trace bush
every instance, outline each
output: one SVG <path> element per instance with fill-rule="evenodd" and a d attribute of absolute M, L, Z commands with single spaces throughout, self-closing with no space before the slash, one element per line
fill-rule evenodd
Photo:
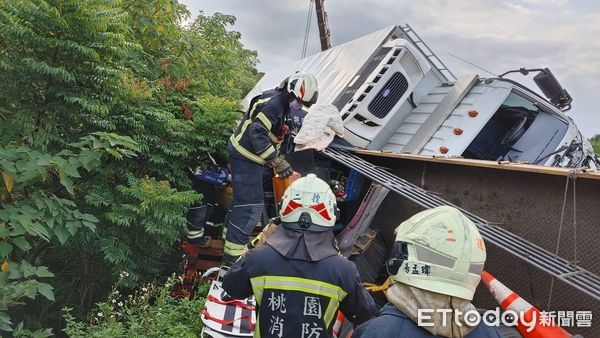
<path fill-rule="evenodd" d="M 600 156 L 600 134 L 596 134 L 596 135 L 589 139 L 597 156 Z"/>
<path fill-rule="evenodd" d="M 185 210 L 201 198 L 192 188 L 187 176 L 188 168 L 196 166 L 196 159 L 207 152 L 223 154 L 230 130 L 234 127 L 241 98 L 256 82 L 256 54 L 244 48 L 240 41 L 240 34 L 229 29 L 236 18 L 218 13 L 210 16 L 200 13 L 197 19 L 187 25 L 191 13 L 176 0 L 0 0 L 0 220 L 0 330 L 36 331 L 42 334 L 44 328 L 51 326 L 59 333 L 62 307 L 73 307 L 72 315 L 82 319 L 98 300 L 106 297 L 122 270 L 129 274 L 121 280 L 122 286 L 130 287 L 172 273 L 176 261 L 178 241 L 185 236 Z M 61 213 L 44 204 L 48 201 L 66 204 Z M 89 151 L 77 152 L 80 142 L 91 142 Z M 52 214 L 39 221 L 29 213 L 33 209 L 41 215 Z M 101 151 L 93 150 L 103 142 L 109 142 Z M 41 178 L 29 185 L 29 175 Z M 11 165 L 15 161 L 27 162 L 28 166 Z M 3 150 L 19 152 L 15 158 Z M 125 140 L 121 151 L 113 148 Z"/>
<path fill-rule="evenodd" d="M 89 314 L 87 322 L 78 321 L 71 313 L 71 309 L 64 309 L 64 317 L 66 321 L 65 333 L 71 337 L 198 337 L 202 329 L 202 322 L 200 318 L 200 311 L 204 305 L 204 298 L 200 297 L 189 299 L 185 298 L 181 299 L 175 298 L 170 295 L 170 290 L 178 278 L 172 276 L 163 284 L 154 283 L 145 285 L 130 295 L 123 295 L 118 290 L 118 283 L 113 289 L 106 301 L 98 304 L 96 309 Z M 127 277 L 127 273 L 122 273 L 122 277 Z M 206 295 L 206 287 L 203 294 Z"/>
<path fill-rule="evenodd" d="M 53 285 L 39 281 L 56 276 L 41 264 L 49 243 L 64 244 L 81 229 L 95 230 L 98 219 L 93 215 L 81 212 L 72 198 L 74 181 L 81 177 L 80 173 L 93 172 L 104 162 L 113 157 L 133 157 L 137 148 L 134 142 L 129 138 L 107 133 L 94 133 L 54 155 L 39 152 L 28 147 L 0 147 L 0 259 L 2 266 L 0 273 L 0 331 L 15 331 L 14 335 L 46 335 L 47 330 L 32 332 L 25 330 L 22 322 L 13 329 L 13 321 L 14 308 L 22 304 L 24 299 L 36 300 L 38 294 L 50 301 L 55 301 Z"/>

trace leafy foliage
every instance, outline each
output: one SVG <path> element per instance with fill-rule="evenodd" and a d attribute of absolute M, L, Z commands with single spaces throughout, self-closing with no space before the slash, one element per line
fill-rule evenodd
<path fill-rule="evenodd" d="M 118 62 L 124 58 L 133 44 L 126 40 L 125 13 L 120 10 L 117 1 L 69 0 L 34 0 L 30 1 L 6 0 L 0 4 L 0 40 L 2 44 L 0 51 L 0 106 L 7 124 L 1 123 L 1 144 L 17 140 L 23 141 L 41 150 L 60 149 L 92 131 L 111 129 L 107 117 L 119 97 L 123 70 Z"/>
<path fill-rule="evenodd" d="M 202 13 L 189 25 L 184 24 L 190 17 L 188 10 L 176 0 L 2 0 L 0 4 L 0 144 L 3 150 L 10 149 L 2 175 L 6 188 L 19 190 L 10 194 L 10 200 L 2 200 L 2 208 L 12 207 L 18 211 L 2 217 L 4 223 L 23 227 L 26 241 L 1 240 L 0 253 L 12 255 L 7 269 L 27 268 L 23 260 L 34 266 L 45 266 L 56 275 L 53 279 L 55 303 L 36 300 L 22 307 L 13 317 L 27 322 L 17 330 L 25 333 L 30 328 L 42 328 L 60 321 L 59 309 L 66 305 L 73 308 L 72 314 L 80 317 L 109 291 L 119 272 L 126 271 L 129 275 L 120 283 L 129 287 L 172 271 L 178 242 L 185 230 L 185 209 L 201 197 L 190 189 L 186 169 L 196 166 L 195 159 L 205 152 L 224 154 L 228 135 L 238 116 L 239 100 L 256 82 L 256 54 L 242 47 L 239 33 L 227 29 L 236 19 L 222 14 L 206 16 Z M 30 287 L 40 293 L 39 284 Z M 27 166 L 16 165 L 19 160 Z M 16 294 L 18 289 L 5 293 Z"/>
<path fill-rule="evenodd" d="M 589 139 L 589 140 L 591 143 L 597 156 L 600 156 L 600 134 L 598 134 Z"/>
<path fill-rule="evenodd" d="M 70 337 L 175 337 L 199 337 L 202 327 L 199 312 L 203 305 L 204 301 L 202 297 L 191 299 L 174 299 L 170 294 L 171 287 L 175 281 L 175 277 L 171 277 L 163 286 L 156 283 L 144 285 L 141 289 L 128 296 L 124 296 L 115 287 L 110 294 L 107 301 L 98 304 L 98 309 L 90 315 L 87 323 L 77 321 L 70 312 L 70 308 L 65 310 L 65 316 L 67 323 L 65 331 Z"/>
<path fill-rule="evenodd" d="M 149 251 L 161 254 L 173 250 L 176 246 L 176 242 L 185 230 L 185 214 L 188 206 L 199 200 L 199 196 L 192 191 L 178 192 L 172 188 L 168 182 L 146 177 L 139 179 L 129 174 L 127 185 L 117 185 L 117 193 L 114 197 L 117 203 L 112 204 L 110 210 L 105 215 L 108 221 L 114 224 L 118 229 L 111 228 L 109 231 L 120 234 L 127 234 L 127 236 L 112 236 L 108 234 L 99 238 L 99 245 L 114 272 L 127 271 L 134 275 L 141 275 L 145 273 L 161 273 L 158 257 Z M 131 279 L 125 279 L 126 284 L 133 287 Z M 142 252 L 148 252 L 140 257 L 136 256 Z"/>
<path fill-rule="evenodd" d="M 72 199 L 59 197 L 63 188 L 69 195 L 73 194 L 74 185 L 73 180 L 81 177 L 79 171 L 90 171 L 99 166 L 103 156 L 134 156 L 135 145 L 130 139 L 107 133 L 96 133 L 70 145 L 72 149 L 64 150 L 54 156 L 24 147 L 0 147 L 0 168 L 5 191 L 0 193 L 0 239 L 0 258 L 3 262 L 0 278 L 0 330 L 13 331 L 12 323 L 8 313 L 9 308 L 19 304 L 22 298 L 35 299 L 38 294 L 51 301 L 55 300 L 53 288 L 50 284 L 38 281 L 38 278 L 55 277 L 46 266 L 34 266 L 29 262 L 36 260 L 45 244 L 55 240 L 63 244 L 81 228 L 95 230 L 98 220 L 94 215 L 81 212 Z M 23 326 L 19 325 L 17 331 L 23 331 Z"/>

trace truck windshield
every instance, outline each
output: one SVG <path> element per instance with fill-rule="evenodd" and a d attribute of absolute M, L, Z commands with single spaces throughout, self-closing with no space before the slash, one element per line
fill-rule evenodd
<path fill-rule="evenodd" d="M 554 115 L 542 110 L 530 100 L 516 93 L 512 92 L 503 103 L 465 151 L 462 156 L 469 158 L 491 160 L 502 160 L 534 162 L 542 156 L 555 150 L 565 133 L 568 127 L 566 123 Z"/>

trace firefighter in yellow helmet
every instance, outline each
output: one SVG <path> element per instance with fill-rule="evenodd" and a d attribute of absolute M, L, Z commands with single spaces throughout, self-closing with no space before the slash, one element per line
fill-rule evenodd
<path fill-rule="evenodd" d="M 456 208 L 443 206 L 421 212 L 402 223 L 396 230 L 396 236 L 390 258 L 386 263 L 386 269 L 395 282 L 384 292 L 389 302 L 381 310 L 378 317 L 358 327 L 352 337 L 465 337 L 469 338 L 490 337 L 502 337 L 496 329 L 485 325 L 481 320 L 477 326 L 469 326 L 461 314 L 477 312 L 471 302 L 483 270 L 486 257 L 485 245 L 476 226 Z"/>
<path fill-rule="evenodd" d="M 266 244 L 250 250 L 230 268 L 223 278 L 223 288 L 233 298 L 244 299 L 254 294 L 258 304 L 255 336 L 266 337 L 326 337 L 330 336 L 338 307 L 351 322 L 359 324 L 371 318 L 376 313 L 376 306 L 370 295 L 365 291 L 355 265 L 340 254 L 332 230 L 337 217 L 336 198 L 328 184 L 311 173 L 293 182 L 284 194 L 281 210 L 281 224 L 274 233 L 267 238 Z"/>

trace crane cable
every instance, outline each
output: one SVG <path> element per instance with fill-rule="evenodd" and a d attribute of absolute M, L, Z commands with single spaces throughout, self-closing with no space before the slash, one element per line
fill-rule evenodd
<path fill-rule="evenodd" d="M 559 226 L 555 253 L 555 257 L 558 256 L 562 234 L 565 212 L 567 200 L 567 195 L 570 181 L 572 181 L 573 187 L 573 262 L 576 266 L 578 264 L 577 257 L 577 221 L 576 214 L 577 210 L 576 195 L 576 186 L 578 174 L 578 169 L 572 169 L 567 176 L 564 193 L 563 204 L 561 214 L 560 226 Z M 549 311 L 551 306 L 552 296 L 555 278 L 552 276 L 550 287 L 547 306 L 546 311 Z"/>
<path fill-rule="evenodd" d="M 310 1 L 307 18 L 305 30 L 305 34 L 304 39 L 302 53 L 301 58 L 303 58 L 306 56 L 308 40 L 309 36 L 312 17 L 312 12 L 313 8 L 314 0 L 310 0 Z"/>

